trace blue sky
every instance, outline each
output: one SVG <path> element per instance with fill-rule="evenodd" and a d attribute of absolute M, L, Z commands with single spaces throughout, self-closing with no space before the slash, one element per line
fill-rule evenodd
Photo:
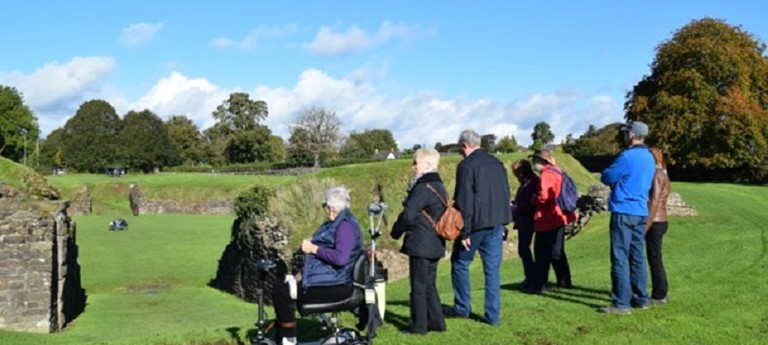
<path fill-rule="evenodd" d="M 690 21 L 709 16 L 740 26 L 764 42 L 768 35 L 768 4 L 761 1 L 457 1 L 46 1 L 27 0 L 4 3 L 0 15 L 0 84 L 16 87 L 37 116 L 44 135 L 64 124 L 84 101 L 97 98 L 109 101 L 121 116 L 131 110 L 150 109 L 164 119 L 174 115 L 187 115 L 203 129 L 213 125 L 211 113 L 231 92 L 242 91 L 268 103 L 270 114 L 265 123 L 277 134 L 287 139 L 289 127 L 301 110 L 314 105 L 337 111 L 346 132 L 385 127 L 392 131 L 401 149 L 418 144 L 453 143 L 462 129 L 472 128 L 483 134 L 514 135 L 521 144 L 529 144 L 534 123 L 548 121 L 559 143 L 569 133 L 582 134 L 590 123 L 599 126 L 623 120 L 624 94 L 648 72 L 657 45 Z"/>

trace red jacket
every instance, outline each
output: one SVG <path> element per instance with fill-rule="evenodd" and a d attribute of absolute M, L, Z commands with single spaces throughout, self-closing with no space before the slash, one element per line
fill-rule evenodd
<path fill-rule="evenodd" d="M 534 231 L 538 232 L 554 230 L 576 221 L 577 217 L 576 212 L 564 213 L 556 202 L 556 197 L 561 194 L 562 175 L 553 169 L 561 170 L 555 165 L 549 165 L 544 167 L 540 175 L 540 182 L 537 191 L 533 196 L 532 201 L 536 208 L 534 215 Z"/>

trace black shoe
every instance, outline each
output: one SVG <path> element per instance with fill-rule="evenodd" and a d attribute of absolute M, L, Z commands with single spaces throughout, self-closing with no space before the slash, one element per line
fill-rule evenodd
<path fill-rule="evenodd" d="M 539 295 L 545 293 L 547 290 L 548 289 L 544 287 L 538 288 L 530 287 L 526 287 L 520 290 L 523 291 L 521 292 L 528 294 L 532 294 Z"/>
<path fill-rule="evenodd" d="M 466 318 L 469 316 L 457 313 L 452 307 L 446 307 L 448 308 L 443 308 L 443 313 L 444 317 L 449 318 Z"/>
<path fill-rule="evenodd" d="M 423 335 L 427 333 L 428 332 L 414 332 L 412 328 L 409 327 L 402 330 L 401 331 L 402 334 L 415 335 Z"/>

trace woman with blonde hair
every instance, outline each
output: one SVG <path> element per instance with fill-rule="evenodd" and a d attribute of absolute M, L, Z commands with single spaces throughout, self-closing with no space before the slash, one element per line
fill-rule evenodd
<path fill-rule="evenodd" d="M 401 252 L 409 256 L 410 304 L 410 327 L 403 332 L 417 334 L 424 334 L 431 331 L 443 332 L 446 328 L 440 300 L 436 285 L 437 262 L 445 255 L 445 240 L 438 236 L 428 217 L 437 220 L 446 210 L 443 200 L 447 200 L 447 192 L 437 171 L 440 155 L 435 149 L 423 148 L 416 151 L 412 165 L 414 175 L 408 186 L 407 196 L 403 202 L 403 210 L 399 215 L 391 233 L 394 240 L 404 236 Z"/>

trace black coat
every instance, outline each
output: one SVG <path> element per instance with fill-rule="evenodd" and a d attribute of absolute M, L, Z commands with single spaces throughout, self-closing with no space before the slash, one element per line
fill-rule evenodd
<path fill-rule="evenodd" d="M 446 202 L 446 191 L 442 181 L 437 173 L 427 173 L 420 177 L 409 192 L 403 204 L 404 207 L 392 229 L 391 236 L 396 240 L 405 234 L 401 252 L 409 256 L 431 259 L 442 258 L 445 254 L 445 240 L 438 236 L 432 225 L 421 211 L 425 210 L 431 215 L 433 220 L 437 220 L 445 211 L 445 207 L 441 200 L 427 187 L 427 183 L 438 192 Z"/>
<path fill-rule="evenodd" d="M 457 207 L 461 212 L 464 219 L 465 225 L 460 236 L 462 240 L 468 238 L 472 231 L 485 229 L 499 225 L 505 225 L 513 221 L 509 205 L 510 199 L 510 189 L 506 169 L 501 161 L 481 149 L 477 149 L 459 163 L 456 175 L 456 187 L 454 195 Z"/>

